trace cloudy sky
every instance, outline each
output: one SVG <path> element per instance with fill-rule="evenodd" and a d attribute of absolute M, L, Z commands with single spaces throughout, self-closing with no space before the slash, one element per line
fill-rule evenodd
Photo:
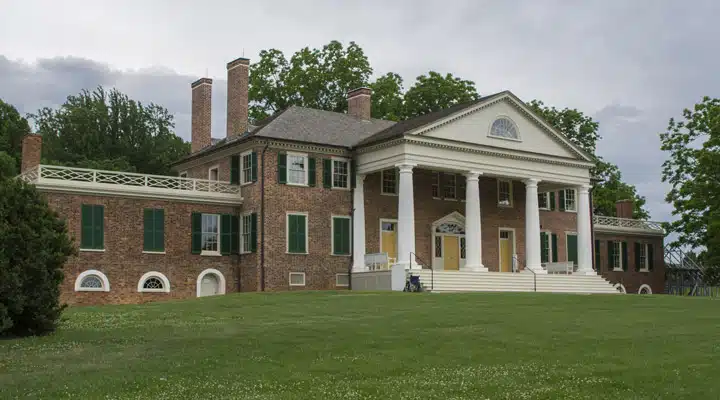
<path fill-rule="evenodd" d="M 662 200 L 667 189 L 660 181 L 660 166 L 667 155 L 660 151 L 658 133 L 665 129 L 668 119 L 707 96 L 720 97 L 720 56 L 718 52 L 720 1 L 630 0 L 496 0 L 397 1 L 283 0 L 246 1 L 132 0 L 0 0 L 0 97 L 24 113 L 36 111 L 39 107 L 60 105 L 67 95 L 100 85 L 116 87 L 140 101 L 160 103 L 176 115 L 176 133 L 189 140 L 190 82 L 206 74 L 217 80 L 213 88 L 213 136 L 224 136 L 225 90 L 225 63 L 242 55 L 254 60 L 261 49 L 278 48 L 287 55 L 304 46 L 320 47 L 331 40 L 356 41 L 368 54 L 376 75 L 397 71 L 408 81 L 429 70 L 451 73 L 474 81 L 481 94 L 509 89 L 525 100 L 542 99 L 546 104 L 580 109 L 600 122 L 599 154 L 619 165 L 627 181 L 639 187 L 655 220 L 668 220 L 670 207 Z"/>

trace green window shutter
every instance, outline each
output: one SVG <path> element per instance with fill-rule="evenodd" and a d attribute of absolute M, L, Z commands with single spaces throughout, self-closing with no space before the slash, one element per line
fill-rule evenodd
<path fill-rule="evenodd" d="M 317 186 L 316 185 L 316 159 L 313 157 L 309 157 L 308 160 L 308 186 L 313 187 Z"/>
<path fill-rule="evenodd" d="M 220 217 L 220 251 L 222 255 L 228 255 L 231 253 L 232 239 L 232 215 L 226 214 L 222 214 Z"/>
<path fill-rule="evenodd" d="M 347 218 L 333 218 L 333 244 L 334 254 L 339 255 L 350 255 L 350 220 Z"/>
<path fill-rule="evenodd" d="M 305 215 L 288 215 L 288 241 L 289 239 L 288 248 L 290 253 L 305 253 L 306 249 L 305 236 L 306 238 L 305 225 Z"/>
<path fill-rule="evenodd" d="M 202 213 L 193 212 L 191 215 L 191 254 L 200 254 L 202 246 L 202 235 L 201 231 L 202 219 Z"/>
<path fill-rule="evenodd" d="M 240 242 L 239 229 L 239 217 L 232 214 L 231 219 L 231 230 L 230 253 L 233 254 L 239 254 L 239 246 Z"/>
<path fill-rule="evenodd" d="M 558 192 L 559 196 L 559 210 L 561 211 L 565 211 L 565 192 L 566 191 L 562 190 Z"/>
<path fill-rule="evenodd" d="M 553 211 L 556 209 L 555 192 L 550 192 L 549 196 L 550 206 L 550 210 Z"/>
<path fill-rule="evenodd" d="M 251 178 L 252 182 L 256 182 L 257 180 L 257 153 L 253 151 L 251 154 Z"/>
<path fill-rule="evenodd" d="M 278 172 L 278 183 L 282 184 L 286 184 L 287 182 L 287 155 L 285 154 L 278 154 L 278 166 L 277 164 Z"/>
<path fill-rule="evenodd" d="M 341 249 L 342 234 L 340 225 L 341 225 L 341 218 L 333 218 L 333 254 L 342 254 Z"/>
<path fill-rule="evenodd" d="M 356 186 L 356 176 L 355 172 L 356 166 L 356 162 L 354 159 L 350 161 L 350 164 L 348 173 L 350 174 L 351 188 L 355 188 Z"/>
<path fill-rule="evenodd" d="M 627 243 L 625 242 L 621 242 L 622 254 L 622 263 L 623 271 L 627 271 L 628 269 L 628 260 L 627 247 Z"/>
<path fill-rule="evenodd" d="M 651 272 L 652 271 L 654 267 L 654 258 L 653 245 L 649 243 L 647 245 L 647 250 L 648 268 Z"/>
<path fill-rule="evenodd" d="M 144 232 L 143 251 L 154 251 L 154 242 L 155 238 L 154 231 L 154 210 L 145 208 L 143 212 L 144 228 Z"/>
<path fill-rule="evenodd" d="M 641 254 L 641 243 L 635 241 L 634 246 L 634 255 L 635 271 L 639 271 L 641 267 L 640 252 Z"/>
<path fill-rule="evenodd" d="M 607 241 L 608 259 L 607 264 L 609 269 L 611 270 L 615 268 L 616 266 L 615 259 L 614 246 L 614 242 L 612 241 Z"/>
<path fill-rule="evenodd" d="M 545 263 L 549 261 L 549 255 L 547 250 L 548 246 L 548 242 L 549 238 L 547 233 L 543 232 L 540 233 L 541 247 L 541 263 Z"/>
<path fill-rule="evenodd" d="M 154 215 L 154 228 L 155 236 L 154 243 L 157 251 L 161 252 L 165 251 L 164 244 L 164 209 L 156 209 Z"/>
<path fill-rule="evenodd" d="M 332 160 L 330 159 L 323 159 L 323 187 L 326 188 L 331 188 L 332 186 Z"/>
<path fill-rule="evenodd" d="M 552 261 L 557 263 L 558 259 L 558 247 L 557 243 L 558 239 L 557 235 L 553 233 L 551 236 L 552 241 L 551 245 L 552 247 Z"/>
<path fill-rule="evenodd" d="M 100 205 L 94 205 L 93 208 L 93 226 L 94 230 L 93 241 L 93 249 L 104 249 L 104 206 Z"/>
<path fill-rule="evenodd" d="M 240 156 L 238 155 L 233 155 L 231 158 L 230 182 L 232 184 L 239 184 L 240 182 Z"/>
<path fill-rule="evenodd" d="M 81 248 L 88 249 L 92 248 L 93 240 L 93 212 L 92 205 L 87 205 L 83 204 L 81 207 Z"/>
<path fill-rule="evenodd" d="M 251 216 L 251 223 L 250 244 L 250 251 L 254 253 L 257 249 L 257 213 L 252 213 Z"/>
<path fill-rule="evenodd" d="M 595 240 L 595 245 L 594 243 L 595 249 L 595 269 L 598 273 L 599 272 L 601 271 L 600 264 L 601 266 L 600 247 L 600 240 Z"/>
<path fill-rule="evenodd" d="M 307 253 L 306 244 L 306 237 L 307 233 L 305 227 L 306 229 L 306 216 L 298 216 L 298 222 L 297 226 L 298 230 L 298 244 L 299 252 L 303 253 Z"/>
<path fill-rule="evenodd" d="M 573 261 L 576 265 L 578 262 L 578 244 L 576 235 L 567 235 L 567 245 L 568 261 Z"/>

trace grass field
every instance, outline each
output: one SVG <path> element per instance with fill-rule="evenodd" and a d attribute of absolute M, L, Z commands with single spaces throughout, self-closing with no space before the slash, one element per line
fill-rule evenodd
<path fill-rule="evenodd" d="M 643 399 L 720 398 L 720 303 L 717 299 L 658 296 L 603 296 L 519 294 L 468 294 L 446 295 L 389 293 L 303 292 L 276 294 L 239 294 L 181 302 L 69 309 L 61 328 L 53 336 L 0 341 L 0 398 L 157 399 L 581 399 L 586 398 Z"/>

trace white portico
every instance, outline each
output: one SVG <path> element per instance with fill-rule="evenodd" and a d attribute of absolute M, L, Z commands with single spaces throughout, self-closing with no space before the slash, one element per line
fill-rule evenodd
<path fill-rule="evenodd" d="M 591 208 L 589 198 L 591 157 L 539 118 L 523 103 L 509 92 L 502 92 L 452 112 L 441 112 L 439 117 L 423 125 L 403 127 L 403 122 L 396 125 L 378 141 L 360 145 L 357 151 L 356 180 L 353 220 L 354 271 L 365 271 L 367 227 L 365 195 L 385 188 L 367 186 L 363 181 L 366 175 L 384 170 L 383 175 L 396 172 L 397 218 L 389 228 L 395 230 L 397 246 L 395 264 L 412 269 L 421 268 L 431 260 L 417 260 L 416 200 L 419 188 L 414 182 L 414 173 L 419 170 L 439 171 L 444 174 L 464 177 L 463 196 L 459 208 L 464 215 L 455 216 L 459 233 L 436 231 L 444 220 L 433 224 L 433 253 L 449 253 L 450 258 L 456 256 L 453 247 L 457 243 L 461 271 L 488 272 L 483 259 L 483 233 L 488 229 L 498 230 L 498 226 L 484 227 L 481 198 L 492 189 L 479 184 L 490 178 L 523 183 L 525 187 L 524 233 L 524 254 L 517 254 L 523 265 L 537 273 L 544 273 L 541 258 L 541 230 L 539 194 L 550 190 L 573 189 L 577 197 L 573 199 L 577 214 L 577 269 L 575 274 L 595 274 L 592 268 Z"/>

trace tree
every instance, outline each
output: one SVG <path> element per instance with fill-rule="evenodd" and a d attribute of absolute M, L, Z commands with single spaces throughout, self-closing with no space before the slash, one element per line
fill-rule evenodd
<path fill-rule="evenodd" d="M 64 307 L 59 304 L 60 285 L 63 280 L 62 266 L 75 251 L 67 233 L 66 225 L 48 205 L 45 199 L 34 187 L 18 179 L 0 178 L 0 241 L 3 245 L 0 254 L 0 335 L 26 335 L 47 333 L 55 329 L 59 317 Z"/>
<path fill-rule="evenodd" d="M 700 258 L 705 264 L 720 268 L 720 100 L 705 97 L 692 108 L 683 110 L 683 120 L 677 121 L 672 117 L 669 121 L 667 131 L 660 134 L 662 144 L 661 149 L 669 153 L 669 158 L 663 163 L 662 180 L 672 186 L 665 200 L 674 206 L 672 214 L 679 219 L 666 224 L 666 229 L 671 233 L 677 234 L 676 239 L 669 244 L 674 247 L 686 246 L 695 249 L 701 249 Z"/>
<path fill-rule="evenodd" d="M 276 49 L 264 50 L 260 52 L 260 60 L 250 66 L 250 86 L 249 91 L 250 117 L 257 122 L 291 105 L 295 105 L 331 111 L 340 112 L 347 110 L 347 91 L 367 85 L 372 71 L 368 60 L 362 49 L 353 41 L 346 49 L 339 41 L 332 41 L 321 49 L 311 49 L 306 47 L 296 52 L 288 62 L 282 52 Z"/>
<path fill-rule="evenodd" d="M 405 118 L 403 91 L 403 80 L 398 74 L 390 72 L 380 77 L 374 82 L 369 85 L 372 90 L 372 105 L 371 114 L 373 118 L 397 121 Z"/>
<path fill-rule="evenodd" d="M 37 114 L 31 115 L 37 126 L 38 131 L 43 137 L 43 162 L 58 165 L 128 171 L 152 174 L 171 174 L 169 164 L 189 153 L 189 145 L 173 133 L 173 116 L 163 107 L 153 104 L 145 105 L 134 100 L 114 89 L 108 92 L 99 86 L 94 92 L 84 90 L 77 95 L 69 96 L 66 102 L 57 109 L 43 108 Z"/>
<path fill-rule="evenodd" d="M 30 127 L 26 119 L 21 116 L 15 107 L 0 100 L 0 152 L 5 152 L 14 159 L 15 166 L 15 170 L 19 171 L 20 167 L 22 148 L 22 141 L 24 136 L 30 133 Z"/>
<path fill-rule="evenodd" d="M 11 178 L 16 176 L 16 160 L 4 151 L 0 151 L 0 180 Z"/>
<path fill-rule="evenodd" d="M 404 95 L 404 117 L 409 118 L 441 110 L 459 104 L 477 100 L 479 96 L 472 81 L 466 80 L 456 77 L 449 73 L 444 76 L 431 70 L 427 75 L 421 75 L 417 77 L 416 82 Z"/>
<path fill-rule="evenodd" d="M 594 212 L 599 215 L 610 216 L 616 216 L 616 210 L 615 203 L 619 200 L 632 199 L 634 204 L 633 218 L 642 219 L 650 218 L 644 207 L 646 199 L 638 194 L 635 187 L 622 181 L 622 176 L 618 167 L 595 155 L 597 141 L 601 138 L 598 133 L 599 123 L 576 109 L 565 108 L 561 110 L 554 107 L 546 106 L 542 101 L 534 100 L 527 104 L 532 109 L 556 129 L 566 136 L 572 142 L 594 157 L 596 164 L 590 173 L 599 180 L 593 191 L 593 200 Z"/>

